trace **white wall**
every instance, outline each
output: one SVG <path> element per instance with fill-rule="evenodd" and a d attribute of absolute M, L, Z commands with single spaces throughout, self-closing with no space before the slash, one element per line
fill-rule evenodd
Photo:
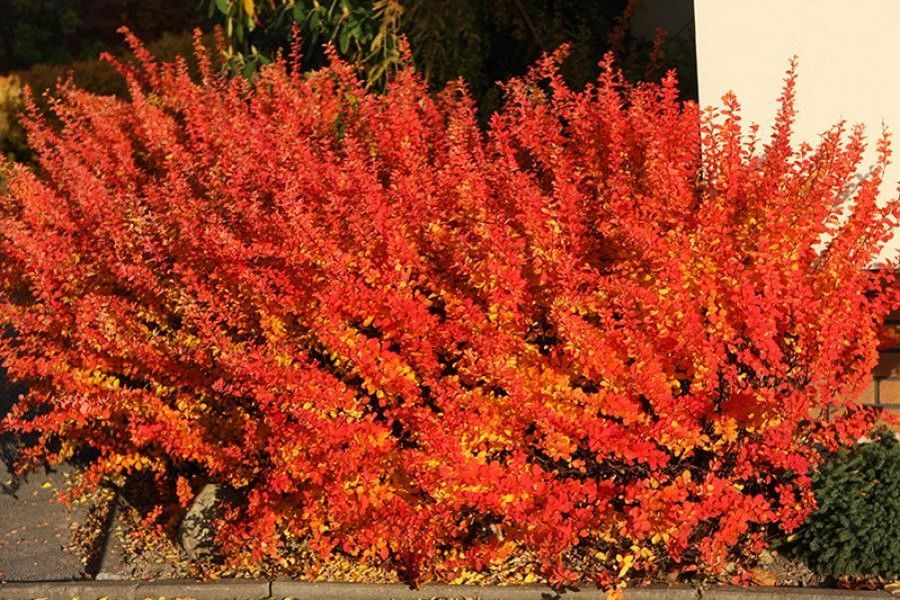
<path fill-rule="evenodd" d="M 900 0 L 694 0 L 700 105 L 719 105 L 721 96 L 729 90 L 734 91 L 742 105 L 745 122 L 758 122 L 763 130 L 772 123 L 785 71 L 792 55 L 799 57 L 797 138 L 816 143 L 818 135 L 843 118 L 851 123 L 864 122 L 873 147 L 884 121 L 894 134 L 894 162 L 889 169 L 881 190 L 882 199 L 897 197 L 900 177 L 900 9 Z M 892 255 L 900 251 L 900 234 L 899 230 L 891 246 Z M 866 166 L 874 160 L 874 148 L 870 147 Z"/>

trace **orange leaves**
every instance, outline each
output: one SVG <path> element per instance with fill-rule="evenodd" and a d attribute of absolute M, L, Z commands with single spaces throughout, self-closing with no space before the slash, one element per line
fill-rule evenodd
<path fill-rule="evenodd" d="M 577 446 L 571 438 L 559 432 L 549 432 L 545 437 L 543 444 L 543 449 L 551 459 L 568 461 L 577 450 Z"/>
<path fill-rule="evenodd" d="M 179 475 L 176 480 L 176 495 L 180 505 L 184 508 L 189 507 L 195 495 L 189 480 Z"/>
<path fill-rule="evenodd" d="M 42 169 L 14 168 L 0 197 L 0 325 L 14 333 L 0 341 L 10 376 L 31 386 L 3 427 L 39 438 L 28 459 L 96 456 L 85 484 L 136 471 L 151 473 L 168 499 L 188 504 L 194 482 L 213 481 L 235 488 L 219 540 L 235 562 L 277 555 L 284 538 L 302 539 L 325 558 L 341 552 L 392 567 L 411 580 L 460 575 L 521 551 L 558 583 L 586 575 L 606 585 L 655 577 L 660 567 L 716 571 L 732 558 L 750 558 L 769 532 L 798 527 L 809 508 L 809 472 L 820 458 L 813 446 L 836 448 L 862 434 L 875 418 L 866 411 L 833 408 L 862 383 L 875 359 L 878 322 L 900 299 L 893 271 L 863 271 L 897 220 L 897 206 L 875 207 L 873 182 L 856 186 L 861 133 L 829 135 L 824 152 L 800 155 L 788 145 L 793 92 L 785 96 L 775 140 L 764 155 L 754 154 L 741 135 L 735 100 L 719 118 L 675 99 L 675 81 L 630 87 L 612 65 L 583 92 L 567 89 L 550 58 L 507 88 L 507 103 L 482 130 L 462 89 L 434 98 L 407 67 L 382 96 L 368 92 L 344 63 L 298 77 L 279 61 L 262 69 L 256 84 L 210 76 L 200 83 L 172 65 L 148 63 L 146 76 L 132 75 L 132 99 L 99 98 L 70 89 L 59 102 L 60 132 L 35 119 L 30 128 Z M 842 219 L 840 206 L 852 189 L 852 219 Z M 590 574 L 573 571 L 583 556 L 594 556 Z"/>
<path fill-rule="evenodd" d="M 610 392 L 602 395 L 602 399 L 600 403 L 600 411 L 603 415 L 622 420 L 627 424 L 643 421 L 646 415 L 639 403 L 633 398 L 626 394 Z"/>

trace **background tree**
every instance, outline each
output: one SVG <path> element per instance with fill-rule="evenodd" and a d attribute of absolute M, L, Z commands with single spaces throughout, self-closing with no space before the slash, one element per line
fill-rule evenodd
<path fill-rule="evenodd" d="M 631 35 L 627 26 L 639 3 L 632 0 L 462 0 L 451 2 L 437 0 L 209 0 L 209 16 L 223 22 L 230 46 L 228 59 L 235 70 L 250 75 L 290 42 L 292 28 L 298 25 L 303 35 L 306 68 L 320 67 L 324 61 L 324 43 L 331 42 L 345 59 L 363 66 L 368 84 L 379 89 L 400 64 L 400 35 L 408 37 L 415 63 L 433 88 L 440 88 L 452 79 L 463 77 L 479 100 L 483 114 L 496 109 L 500 89 L 495 83 L 523 73 L 541 54 L 570 42 L 572 51 L 562 70 L 569 84 L 580 86 L 597 76 L 597 60 L 609 49 L 616 51 L 629 79 L 653 78 L 662 69 L 677 67 L 683 73 L 682 94 L 695 98 L 692 31 L 679 32 L 671 41 L 661 37 L 655 44 Z"/>
<path fill-rule="evenodd" d="M 24 69 L 38 63 L 65 64 L 81 59 L 94 59 L 100 51 L 121 46 L 121 37 L 116 31 L 124 24 L 147 40 L 154 40 L 166 32 L 184 32 L 203 23 L 193 3 L 176 3 L 159 0 L 59 0 L 52 2 L 37 0 L 0 0 L 0 74 L 10 71 Z"/>
<path fill-rule="evenodd" d="M 33 155 L 26 142 L 20 120 L 25 98 L 24 87 L 28 86 L 41 108 L 47 108 L 46 90 L 55 95 L 58 83 L 71 77 L 79 86 L 94 93 L 120 95 L 126 91 L 126 86 L 110 65 L 97 59 L 100 52 L 122 53 L 122 37 L 117 31 L 123 24 L 146 39 L 155 54 L 170 59 L 177 55 L 191 57 L 191 29 L 207 25 L 194 2 L 178 3 L 158 0 L 0 0 L 0 156 L 24 162 L 30 161 Z"/>

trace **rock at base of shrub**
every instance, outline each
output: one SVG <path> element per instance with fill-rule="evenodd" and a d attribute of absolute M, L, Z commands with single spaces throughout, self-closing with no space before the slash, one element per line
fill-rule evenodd
<path fill-rule="evenodd" d="M 225 493 L 221 486 L 214 484 L 205 484 L 194 498 L 183 519 L 178 532 L 178 538 L 181 545 L 192 559 L 207 559 L 216 558 L 217 550 L 215 543 L 215 521 L 221 517 L 221 506 Z"/>

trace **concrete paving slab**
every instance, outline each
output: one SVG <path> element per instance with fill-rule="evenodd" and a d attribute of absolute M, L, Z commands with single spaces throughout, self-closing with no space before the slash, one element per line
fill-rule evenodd
<path fill-rule="evenodd" d="M 70 523 L 85 516 L 86 507 L 78 506 L 68 509 L 55 500 L 56 493 L 65 487 L 68 468 L 34 472 L 22 478 L 16 478 L 12 472 L 14 442 L 9 435 L 1 435 L 0 440 L 0 581 L 24 581 L 80 579 L 84 577 L 84 568 L 79 557 L 66 549 L 71 542 Z M 0 417 L 4 416 L 21 390 L 7 386 L 0 372 Z"/>
<path fill-rule="evenodd" d="M 113 507 L 108 529 L 103 533 L 105 537 L 101 551 L 95 579 L 102 581 L 118 581 L 134 579 L 133 574 L 127 564 L 126 553 L 118 537 L 117 530 L 120 526 L 120 499 L 116 498 Z"/>

